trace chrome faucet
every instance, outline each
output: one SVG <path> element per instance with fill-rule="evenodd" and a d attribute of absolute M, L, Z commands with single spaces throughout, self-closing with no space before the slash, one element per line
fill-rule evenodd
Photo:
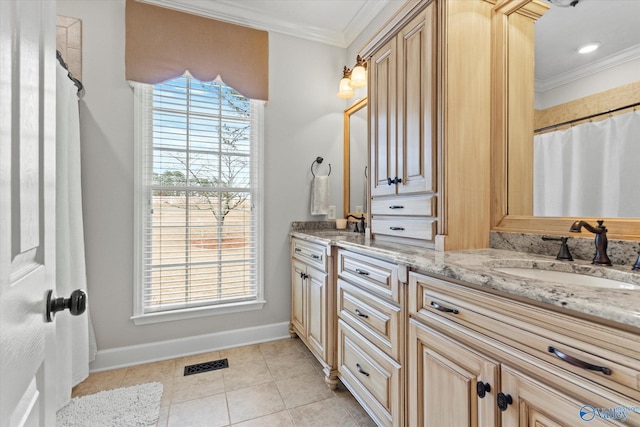
<path fill-rule="evenodd" d="M 575 221 L 571 226 L 569 230 L 570 232 L 579 233 L 581 232 L 582 226 L 595 235 L 595 240 L 596 252 L 592 264 L 601 265 L 606 265 L 611 266 L 612 264 L 606 252 L 608 244 L 608 241 L 606 235 L 607 230 L 603 224 L 604 220 L 597 220 L 598 226 L 594 227 L 585 221 Z"/>

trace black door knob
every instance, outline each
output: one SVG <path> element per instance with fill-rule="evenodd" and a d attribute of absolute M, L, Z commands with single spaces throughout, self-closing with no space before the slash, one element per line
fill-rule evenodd
<path fill-rule="evenodd" d="M 480 398 L 484 398 L 486 394 L 487 393 L 491 391 L 491 387 L 489 383 L 483 383 L 482 381 L 478 381 L 476 385 L 476 389 L 478 397 Z"/>
<path fill-rule="evenodd" d="M 508 406 L 509 405 L 513 403 L 513 401 L 512 396 L 508 394 L 505 395 L 504 393 L 500 392 L 497 396 L 497 404 L 500 410 L 505 412 Z"/>
<path fill-rule="evenodd" d="M 57 298 L 53 298 L 53 290 L 49 290 L 47 295 L 46 316 L 47 322 L 52 322 L 56 312 L 69 309 L 71 314 L 75 316 L 85 313 L 86 308 L 87 294 L 82 290 L 78 289 L 71 293 L 70 298 L 66 299 L 61 297 Z"/>

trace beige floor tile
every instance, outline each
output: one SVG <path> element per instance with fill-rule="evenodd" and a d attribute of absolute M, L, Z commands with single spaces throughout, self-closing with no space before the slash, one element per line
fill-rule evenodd
<path fill-rule="evenodd" d="M 224 393 L 216 395 L 184 402 L 172 404 L 170 409 L 167 427 L 221 427 L 229 425 L 229 419 L 225 394 Z"/>
<path fill-rule="evenodd" d="M 230 391 L 248 387 L 273 381 L 274 379 L 264 360 L 258 360 L 253 362 L 237 364 L 221 370 L 224 377 L 224 383 L 226 391 Z"/>
<path fill-rule="evenodd" d="M 323 400 L 333 397 L 333 393 L 326 384 L 321 376 L 320 377 L 316 372 L 291 378 L 278 379 L 276 383 L 285 404 L 289 409 L 296 407 Z"/>
<path fill-rule="evenodd" d="M 233 427 L 292 427 L 293 423 L 289 414 L 288 411 L 283 411 L 277 413 L 247 421 L 236 424 L 233 424 Z"/>
<path fill-rule="evenodd" d="M 340 381 L 333 393 L 347 412 L 356 422 L 361 427 L 375 427 L 376 425 L 364 409 Z"/>
<path fill-rule="evenodd" d="M 266 359 L 267 364 L 272 375 L 276 380 L 282 378 L 290 378 L 318 371 L 316 369 L 308 358 L 304 353 L 299 352 L 290 354 L 277 358 Z"/>
<path fill-rule="evenodd" d="M 247 363 L 264 359 L 262 354 L 259 349 L 258 345 L 253 345 L 249 346 L 246 346 L 223 350 L 220 351 L 220 358 L 227 358 L 229 363 L 230 367 L 235 365 Z"/>
<path fill-rule="evenodd" d="M 173 382 L 174 371 L 175 367 L 175 360 L 168 360 L 129 367 L 122 381 L 122 386 L 128 386 L 150 382 L 156 381 L 164 384 L 169 385 Z"/>
<path fill-rule="evenodd" d="M 355 421 L 349 415 L 335 397 L 333 397 L 325 400 L 294 408 L 289 410 L 295 426 L 314 427 L 323 427 L 330 426 L 335 427 L 339 426 L 352 427 L 358 427 Z"/>
<path fill-rule="evenodd" d="M 291 338 L 290 339 L 286 339 L 259 344 L 259 348 L 265 359 L 282 357 L 283 356 L 303 352 L 308 352 L 305 346 L 299 338 Z"/>
<path fill-rule="evenodd" d="M 128 368 L 123 368 L 114 370 L 106 371 L 90 374 L 88 378 L 72 389 L 72 397 L 78 397 L 96 393 L 100 391 L 115 389 L 120 387 L 124 378 Z"/>
<path fill-rule="evenodd" d="M 173 388 L 171 398 L 171 403 L 181 402 L 194 399 L 217 394 L 224 393 L 225 389 L 223 375 L 220 370 L 206 372 L 174 378 Z"/>
<path fill-rule="evenodd" d="M 231 421 L 232 423 L 236 423 L 276 413 L 286 409 L 275 383 L 272 382 L 227 392 L 227 397 Z"/>

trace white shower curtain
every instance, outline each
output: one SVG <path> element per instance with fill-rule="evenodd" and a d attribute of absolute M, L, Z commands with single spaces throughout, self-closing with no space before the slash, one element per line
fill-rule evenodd
<path fill-rule="evenodd" d="M 68 298 L 73 290 L 78 289 L 86 290 L 86 277 L 83 228 L 80 162 L 80 136 L 78 99 L 76 86 L 67 76 L 67 71 L 58 63 L 57 68 L 57 138 L 56 211 L 56 296 Z M 70 401 L 72 387 L 86 378 L 89 372 L 89 362 L 95 358 L 96 346 L 88 312 L 78 316 L 71 316 L 67 310 L 55 315 L 57 361 L 56 370 L 58 393 L 58 408 L 62 407 Z"/>
<path fill-rule="evenodd" d="M 608 119 L 574 126 L 569 129 L 540 134 L 534 137 L 534 216 L 610 217 L 635 218 L 640 217 L 640 110 L 606 118 Z"/>

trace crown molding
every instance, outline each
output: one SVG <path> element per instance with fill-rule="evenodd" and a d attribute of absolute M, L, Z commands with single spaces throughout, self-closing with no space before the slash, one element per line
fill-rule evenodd
<path fill-rule="evenodd" d="M 621 65 L 630 61 L 640 59 L 640 45 L 637 45 L 589 64 L 577 68 L 568 72 L 563 73 L 548 79 L 535 81 L 535 91 L 538 93 L 543 93 L 556 88 L 573 82 L 589 76 Z"/>
<path fill-rule="evenodd" d="M 138 0 L 147 3 L 180 11 L 216 19 L 227 22 L 267 31 L 279 33 L 344 48 L 348 47 L 373 19 L 386 5 L 390 0 L 368 0 L 353 18 L 343 31 L 331 30 L 324 28 L 311 26 L 265 15 L 263 11 L 254 8 L 243 2 L 227 0 L 218 0 L 214 2 L 209 2 L 186 0 Z"/>

